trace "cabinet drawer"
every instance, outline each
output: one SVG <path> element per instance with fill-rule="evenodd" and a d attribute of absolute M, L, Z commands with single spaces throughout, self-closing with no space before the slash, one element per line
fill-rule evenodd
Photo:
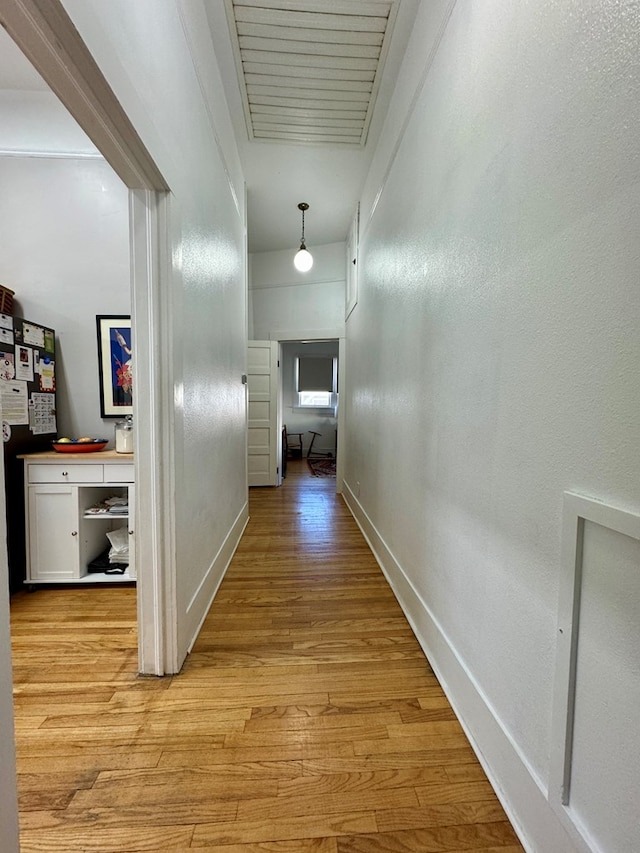
<path fill-rule="evenodd" d="M 133 483 L 134 479 L 134 464 L 120 463 L 114 464 L 104 464 L 104 483 Z"/>
<path fill-rule="evenodd" d="M 102 464 L 29 464 L 27 470 L 28 482 L 33 483 L 80 483 L 85 482 L 92 483 L 103 482 L 104 471 Z"/>

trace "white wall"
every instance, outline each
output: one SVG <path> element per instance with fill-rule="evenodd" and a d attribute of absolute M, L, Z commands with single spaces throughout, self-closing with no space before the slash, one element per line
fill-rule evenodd
<path fill-rule="evenodd" d="M 166 345 L 171 369 L 161 393 L 173 410 L 169 441 L 174 459 L 169 477 L 175 484 L 173 503 L 175 530 L 170 532 L 177 568 L 174 593 L 177 612 L 176 662 L 179 667 L 203 620 L 247 515 L 245 387 L 240 379 L 246 371 L 245 215 L 243 178 L 201 0 L 174 0 L 159 4 L 154 0 L 111 0 L 63 0 L 67 11 L 171 190 L 169 204 L 170 276 L 161 277 L 159 299 L 169 320 Z"/>
<path fill-rule="evenodd" d="M 531 4 L 494 0 L 483 3 L 422 3 L 391 113 L 362 197 L 359 302 L 347 322 L 348 418 L 347 494 L 530 850 L 558 853 L 583 848 L 568 816 L 568 836 L 547 801 L 549 777 L 563 490 L 574 489 L 638 513 L 640 390 L 640 301 L 638 297 L 639 118 L 637 46 L 640 6 L 597 0 L 575 5 L 552 0 Z M 606 840 L 613 802 L 602 802 L 592 824 L 604 832 L 591 843 L 613 853 Z M 611 708 L 611 722 L 622 741 L 634 742 L 636 732 Z M 451 11 L 440 45 L 433 38 Z"/>
<path fill-rule="evenodd" d="M 79 127 L 73 118 L 61 105 L 57 97 L 50 91 L 38 91 L 4 90 L 0 89 L 0 154 L 17 156 L 37 153 L 43 155 L 75 154 L 84 157 L 99 157 L 99 152 Z M 0 36 L 0 49 L 19 50 L 4 31 Z"/>
<path fill-rule="evenodd" d="M 56 367 L 58 434 L 73 437 L 84 435 L 108 438 L 113 447 L 113 421 L 100 418 L 96 325 L 96 314 L 131 314 L 129 239 L 128 190 L 104 160 L 9 156 L 0 158 L 0 281 L 15 292 L 15 314 L 56 329 L 57 361 Z"/>
<path fill-rule="evenodd" d="M 346 255 L 345 243 L 308 247 L 314 258 L 314 265 L 308 273 L 299 273 L 292 264 L 297 246 L 290 250 L 259 253 L 250 255 L 250 286 L 251 316 L 250 337 L 255 340 L 261 340 L 308 337 L 316 332 L 322 334 L 328 331 L 335 338 L 344 328 L 345 272 Z"/>

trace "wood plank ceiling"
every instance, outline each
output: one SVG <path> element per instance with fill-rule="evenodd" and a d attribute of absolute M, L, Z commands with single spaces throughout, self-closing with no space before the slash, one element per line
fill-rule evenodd
<path fill-rule="evenodd" d="M 227 12 L 250 139 L 298 143 L 365 144 L 399 0 L 227 0 Z"/>

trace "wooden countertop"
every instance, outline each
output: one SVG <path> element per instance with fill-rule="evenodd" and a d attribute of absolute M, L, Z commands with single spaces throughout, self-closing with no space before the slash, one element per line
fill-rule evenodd
<path fill-rule="evenodd" d="M 53 450 L 34 453 L 20 454 L 16 457 L 20 459 L 45 461 L 54 460 L 63 464 L 67 460 L 80 461 L 90 463 L 111 460 L 116 460 L 123 463 L 133 462 L 133 454 L 128 454 L 118 453 L 114 450 L 110 449 L 106 449 L 101 451 L 81 452 L 57 452 Z"/>

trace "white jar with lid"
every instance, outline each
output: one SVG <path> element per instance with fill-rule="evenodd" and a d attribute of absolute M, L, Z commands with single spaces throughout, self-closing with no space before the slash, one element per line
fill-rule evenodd
<path fill-rule="evenodd" d="M 133 422 L 131 416 L 127 416 L 126 421 L 115 423 L 115 449 L 117 453 L 121 453 L 128 454 L 133 453 Z"/>

